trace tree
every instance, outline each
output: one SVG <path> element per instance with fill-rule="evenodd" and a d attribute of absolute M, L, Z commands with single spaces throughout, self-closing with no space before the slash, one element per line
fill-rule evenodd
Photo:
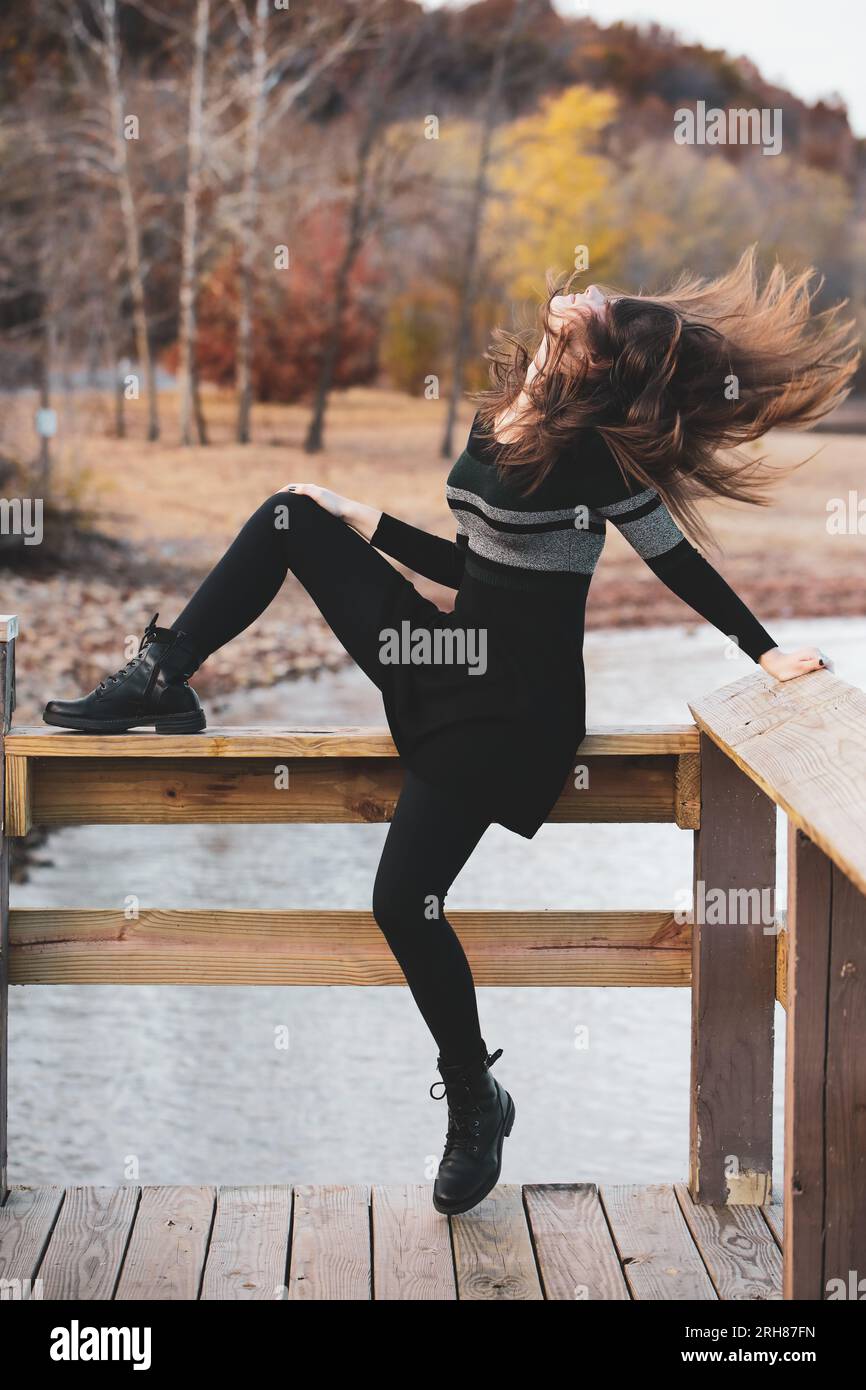
<path fill-rule="evenodd" d="M 181 442 L 185 445 L 191 444 L 197 392 L 195 388 L 195 353 L 198 235 L 198 206 L 202 175 L 202 135 L 205 71 L 210 13 L 210 0 L 196 0 L 188 123 L 188 166 L 184 197 L 181 270 L 179 301 L 179 374 Z M 201 418 L 197 423 L 200 443 L 204 441 Z"/>

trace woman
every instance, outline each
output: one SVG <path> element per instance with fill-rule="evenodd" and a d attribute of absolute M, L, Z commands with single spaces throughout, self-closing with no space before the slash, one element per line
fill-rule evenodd
<path fill-rule="evenodd" d="M 583 607 L 610 520 L 665 583 L 779 681 L 823 665 L 812 647 L 785 653 L 685 536 L 703 534 L 695 503 L 705 495 L 760 502 L 760 463 L 716 454 L 718 448 L 759 438 L 771 425 L 804 426 L 827 412 L 843 397 L 856 364 L 851 325 L 838 322 L 838 309 L 812 315 L 811 272 L 789 280 L 778 266 L 760 291 L 750 251 L 732 273 L 714 282 L 683 278 L 666 296 L 613 295 L 591 285 L 582 295 L 549 287 L 541 313 L 542 340 L 533 358 L 518 338 L 500 333 L 492 355 L 492 389 L 482 394 L 466 447 L 450 471 L 446 491 L 458 530 L 454 543 L 431 535 L 381 511 L 310 484 L 289 484 L 260 506 L 169 629 L 148 625 L 138 656 L 81 700 L 49 702 L 44 718 L 61 727 L 115 733 L 146 723 L 160 732 L 196 731 L 206 724 L 198 699 L 186 681 L 206 658 L 257 619 L 292 570 L 353 659 L 380 688 L 390 728 L 407 772 L 374 881 L 373 910 L 439 1048 L 437 1063 L 448 1104 L 447 1138 L 432 1197 L 437 1211 L 463 1213 L 481 1201 L 498 1179 L 504 1138 L 514 1122 L 515 1103 L 489 1070 L 502 1051 L 490 1055 L 481 1034 L 471 971 L 443 909 L 449 887 L 492 821 L 531 839 L 560 795 L 584 732 Z M 425 598 L 378 551 L 458 593 L 448 614 Z"/>

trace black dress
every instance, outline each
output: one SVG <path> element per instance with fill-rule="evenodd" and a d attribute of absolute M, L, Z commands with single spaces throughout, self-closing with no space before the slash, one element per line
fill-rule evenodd
<path fill-rule="evenodd" d="M 664 583 L 756 660 L 776 643 L 726 583 L 685 538 L 655 490 L 630 491 L 604 442 L 592 432 L 559 459 L 543 482 L 528 498 L 495 466 L 501 447 L 482 431 L 476 415 L 466 447 L 451 469 L 446 485 L 447 500 L 456 517 L 457 539 L 451 543 L 383 513 L 371 544 L 419 574 L 458 590 L 453 613 L 444 613 L 407 583 L 394 584 L 383 618 L 384 704 L 389 727 L 402 761 L 422 779 L 456 793 L 462 802 L 526 838 L 533 838 L 562 792 L 585 731 L 585 684 L 582 654 L 585 604 L 593 572 L 603 547 L 607 520 L 611 520 Z"/>

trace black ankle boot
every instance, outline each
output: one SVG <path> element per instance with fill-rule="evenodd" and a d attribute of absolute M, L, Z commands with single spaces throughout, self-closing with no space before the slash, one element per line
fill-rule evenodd
<path fill-rule="evenodd" d="M 137 655 L 116 673 L 106 678 L 87 696 L 69 701 L 51 700 L 42 715 L 46 723 L 64 728 L 100 733 L 123 733 L 135 727 L 153 725 L 157 733 L 191 733 L 205 729 L 206 719 L 197 695 L 185 681 L 201 664 L 184 633 L 157 627 L 155 614 L 144 632 Z"/>
<path fill-rule="evenodd" d="M 476 1063 L 449 1065 L 436 1061 L 443 1080 L 432 1085 L 429 1092 L 434 1099 L 448 1098 L 448 1126 L 445 1148 L 433 1189 L 433 1205 L 437 1211 L 450 1215 L 466 1212 L 479 1203 L 492 1190 L 499 1178 L 504 1138 L 511 1133 L 516 1110 L 512 1098 L 490 1074 L 489 1069 L 502 1054 L 501 1049 L 488 1056 L 485 1045 L 482 1056 Z M 434 1091 L 437 1085 L 444 1085 L 443 1095 L 435 1096 Z"/>

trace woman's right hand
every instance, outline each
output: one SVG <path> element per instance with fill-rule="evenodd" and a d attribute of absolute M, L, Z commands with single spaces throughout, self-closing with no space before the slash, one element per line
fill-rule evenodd
<path fill-rule="evenodd" d="M 313 483 L 289 483 L 279 490 L 308 496 L 324 509 L 330 512 L 357 531 L 369 541 L 375 532 L 382 514 L 381 509 L 373 508 Z"/>
<path fill-rule="evenodd" d="M 831 664 L 818 649 L 811 647 L 803 647 L 787 652 L 777 647 L 769 650 L 760 657 L 759 663 L 762 668 L 779 681 L 786 681 L 806 673 L 820 669 L 830 669 Z"/>

